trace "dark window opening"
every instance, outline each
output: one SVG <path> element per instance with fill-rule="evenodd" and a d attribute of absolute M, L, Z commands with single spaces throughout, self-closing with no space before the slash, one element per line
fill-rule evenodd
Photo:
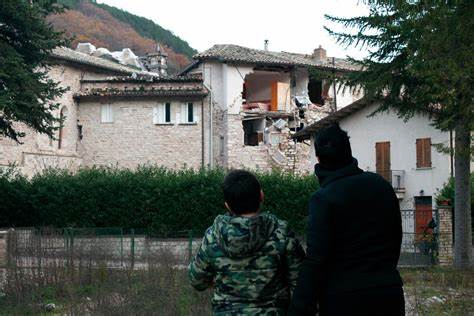
<path fill-rule="evenodd" d="M 191 123 L 195 122 L 194 121 L 193 104 L 194 103 L 188 103 L 187 106 L 188 107 L 187 110 L 187 121 Z"/>
<path fill-rule="evenodd" d="M 317 80 L 310 78 L 308 84 L 308 94 L 310 99 L 312 103 L 322 105 L 324 105 L 323 90 L 323 84 L 321 80 Z"/>
<path fill-rule="evenodd" d="M 265 119 L 254 119 L 250 120 L 246 120 L 242 121 L 244 132 L 244 146 L 257 146 L 264 141 L 264 137 Z"/>
<path fill-rule="evenodd" d="M 247 99 L 247 83 L 245 82 L 243 83 L 242 94 L 242 99 L 245 100 Z"/>
<path fill-rule="evenodd" d="M 59 129 L 58 138 L 58 149 L 62 149 L 64 140 L 64 130 L 65 120 L 67 116 L 67 108 L 65 107 L 63 107 L 60 112 L 60 115 L 61 125 Z"/>
<path fill-rule="evenodd" d="M 81 125 L 77 125 L 78 131 L 78 138 L 81 142 L 83 138 L 83 126 Z"/>
<path fill-rule="evenodd" d="M 166 103 L 165 106 L 165 122 L 167 123 L 171 122 L 171 105 L 170 103 Z"/>

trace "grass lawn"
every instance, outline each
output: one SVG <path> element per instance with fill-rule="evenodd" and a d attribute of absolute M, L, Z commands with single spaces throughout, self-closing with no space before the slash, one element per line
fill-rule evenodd
<path fill-rule="evenodd" d="M 452 268 L 437 267 L 422 269 L 402 269 L 401 272 L 405 285 L 404 286 L 406 298 L 407 315 L 474 315 L 474 269 L 466 270 L 456 270 Z"/>
<path fill-rule="evenodd" d="M 0 289 L 0 315 L 166 315 L 191 315 L 195 316 L 210 315 L 210 292 L 198 293 L 189 286 L 185 271 L 173 269 L 161 266 L 149 268 L 145 270 L 119 270 L 102 267 L 80 271 L 69 271 L 63 267 L 58 266 L 45 269 L 39 273 L 35 270 L 17 269 L 10 271 L 10 275 L 4 279 Z M 456 270 L 452 268 L 435 267 L 423 269 L 402 269 L 401 273 L 404 280 L 408 315 L 474 315 L 474 270 Z M 56 307 L 51 311 L 47 311 L 46 305 L 52 302 Z"/>

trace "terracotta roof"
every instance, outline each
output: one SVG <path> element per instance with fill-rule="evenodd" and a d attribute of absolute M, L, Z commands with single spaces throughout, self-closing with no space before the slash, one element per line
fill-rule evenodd
<path fill-rule="evenodd" d="M 309 66 L 328 69 L 336 69 L 346 71 L 352 71 L 361 69 L 358 65 L 355 65 L 344 59 L 338 58 L 334 58 L 334 66 L 333 63 L 333 58 L 329 57 L 322 60 L 317 60 L 310 55 L 285 52 L 276 52 L 263 50 L 253 49 L 236 45 L 228 44 L 223 45 L 215 45 L 206 51 L 196 54 L 193 58 L 197 60 L 216 60 L 224 62 L 250 63 L 255 64 L 289 66 Z M 193 62 L 186 70 L 196 65 Z"/>
<path fill-rule="evenodd" d="M 86 89 L 79 92 L 74 95 L 74 98 L 82 100 L 87 99 L 93 99 L 105 97 L 198 97 L 202 98 L 208 94 L 208 90 L 201 84 L 196 84 L 194 85 L 170 85 L 158 86 L 144 89 L 144 87 L 129 89 L 120 89 L 111 87 Z"/>
<path fill-rule="evenodd" d="M 369 105 L 373 104 L 373 101 L 370 101 L 364 98 L 356 101 L 327 116 L 316 122 L 306 127 L 293 135 L 293 138 L 304 139 L 308 138 L 312 134 L 322 129 L 342 120 L 343 119 L 364 108 Z"/>
<path fill-rule="evenodd" d="M 85 65 L 124 74 L 131 74 L 135 73 L 144 74 L 151 74 L 146 72 L 141 69 L 130 66 L 120 64 L 116 62 L 102 58 L 89 55 L 83 53 L 77 52 L 71 49 L 64 47 L 58 47 L 52 50 L 51 57 L 52 58 Z"/>

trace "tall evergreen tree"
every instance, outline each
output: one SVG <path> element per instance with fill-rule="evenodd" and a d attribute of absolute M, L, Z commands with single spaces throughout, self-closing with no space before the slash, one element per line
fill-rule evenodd
<path fill-rule="evenodd" d="M 56 117 L 54 112 L 60 106 L 54 100 L 66 90 L 47 77 L 48 63 L 48 57 L 55 46 L 66 45 L 59 32 L 55 32 L 51 26 L 46 22 L 45 17 L 48 13 L 61 11 L 61 7 L 57 7 L 54 0 L 1 0 L 0 5 L 0 136 L 7 137 L 19 142 L 25 135 L 25 126 L 33 130 L 53 137 L 54 133 L 59 127 L 61 123 L 60 119 Z"/>
<path fill-rule="evenodd" d="M 401 119 L 408 119 L 418 112 L 426 113 L 432 117 L 435 127 L 443 131 L 454 130 L 455 134 L 455 238 L 454 263 L 456 267 L 465 267 L 473 264 L 472 243 L 470 189 L 469 181 L 472 150 L 471 135 L 474 126 L 473 87 L 474 61 L 472 54 L 474 47 L 474 1 L 470 0 L 361 0 L 369 9 L 369 15 L 349 18 L 326 16 L 329 21 L 345 27 L 345 31 L 336 31 L 330 28 L 326 28 L 343 46 L 353 46 L 368 50 L 368 56 L 361 60 L 351 60 L 362 67 L 362 71 L 350 74 L 343 78 L 345 85 L 352 88 L 363 87 L 366 97 L 384 100 L 379 111 L 395 108 Z"/>

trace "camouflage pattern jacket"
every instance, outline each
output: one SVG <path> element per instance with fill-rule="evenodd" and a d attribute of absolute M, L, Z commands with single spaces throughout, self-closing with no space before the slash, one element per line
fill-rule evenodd
<path fill-rule="evenodd" d="M 189 266 L 189 276 L 192 286 L 198 290 L 204 290 L 214 286 L 212 302 L 213 315 L 285 315 L 289 304 L 291 293 L 296 284 L 299 268 L 304 256 L 304 251 L 292 232 L 288 228 L 287 223 L 268 213 L 263 213 L 253 217 L 242 217 L 227 215 L 221 215 L 217 216 L 212 226 L 208 228 L 200 248 Z"/>

